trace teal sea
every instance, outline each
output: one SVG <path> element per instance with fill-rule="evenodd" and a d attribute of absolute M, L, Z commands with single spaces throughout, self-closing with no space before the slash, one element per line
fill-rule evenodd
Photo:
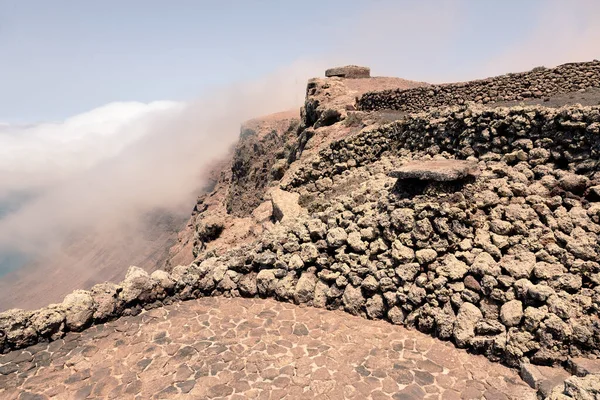
<path fill-rule="evenodd" d="M 26 255 L 12 249 L 5 249 L 0 242 L 0 278 L 8 273 L 17 269 L 24 265 L 28 261 L 28 257 Z M 0 224 L 2 219 L 11 213 L 16 211 L 25 203 L 32 198 L 31 194 L 18 193 L 20 194 L 14 194 L 0 199 Z"/>

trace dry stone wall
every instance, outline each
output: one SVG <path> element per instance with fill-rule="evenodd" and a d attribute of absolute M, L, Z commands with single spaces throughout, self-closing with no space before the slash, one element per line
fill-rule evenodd
<path fill-rule="evenodd" d="M 411 112 L 420 112 L 436 107 L 459 105 L 469 102 L 474 102 L 484 104 L 495 102 L 521 100 L 533 98 L 545 98 L 558 94 L 567 93 L 600 86 L 600 61 L 564 64 L 555 68 L 548 69 L 541 67 L 528 72 L 520 73 L 514 73 L 470 82 L 439 85 L 403 90 L 391 90 L 365 93 L 357 102 L 357 108 L 364 111 L 390 109 Z"/>
<path fill-rule="evenodd" d="M 337 141 L 321 152 L 318 158 L 303 165 L 285 186 L 290 191 L 304 186 L 311 190 L 349 169 L 368 164 L 378 160 L 383 154 L 409 152 L 424 152 L 433 155 L 445 153 L 461 159 L 472 157 L 479 158 L 500 157 L 510 162 L 525 161 L 536 166 L 548 164 L 554 168 L 579 174 L 597 175 L 599 167 L 600 145 L 600 107 L 589 107 L 571 106 L 558 109 L 539 107 L 486 108 L 482 106 L 473 105 L 448 108 L 413 114 L 401 120 L 344 140 Z"/>

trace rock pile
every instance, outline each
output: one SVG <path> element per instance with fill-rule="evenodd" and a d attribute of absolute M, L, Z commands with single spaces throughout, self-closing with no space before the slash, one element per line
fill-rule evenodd
<path fill-rule="evenodd" d="M 367 131 L 360 135 L 335 142 L 321 152 L 318 158 L 301 166 L 287 184 L 287 188 L 303 188 L 310 191 L 347 170 L 375 162 L 385 153 L 407 154 L 411 152 L 424 152 L 430 155 L 447 153 L 460 159 L 473 158 L 501 158 L 512 164 L 523 162 L 530 164 L 532 168 L 543 169 L 545 164 L 550 168 L 570 172 L 560 179 L 567 190 L 582 194 L 589 179 L 585 176 L 576 177 L 575 175 L 595 173 L 598 169 L 598 158 L 600 154 L 600 106 L 588 107 L 572 106 L 555 109 L 536 106 L 489 109 L 480 105 L 447 108 L 409 115 L 401 120 Z M 585 198 L 592 199 L 597 197 L 597 189 L 588 188 Z"/>
<path fill-rule="evenodd" d="M 552 69 L 538 68 L 528 72 L 509 74 L 480 80 L 458 83 L 439 85 L 403 90 L 390 90 L 379 92 L 370 92 L 363 95 L 357 102 L 357 108 L 366 111 L 390 109 L 412 112 L 418 112 L 435 107 L 458 105 L 470 102 L 485 104 L 495 102 L 521 100 L 532 98 L 546 98 L 557 94 L 574 92 L 600 86 L 600 61 L 565 64 Z"/>
<path fill-rule="evenodd" d="M 100 323 L 122 316 L 137 314 L 142 310 L 142 306 L 150 304 L 159 305 L 164 301 L 169 304 L 172 300 L 168 297 L 174 294 L 175 282 L 173 276 L 161 270 L 157 270 L 150 275 L 139 267 L 130 267 L 124 281 L 119 284 L 105 283 L 95 285 L 90 291 L 78 290 L 66 296 L 62 304 L 53 304 L 35 311 L 10 310 L 0 314 L 0 353 L 29 346 L 39 342 L 55 340 L 64 336 L 67 331 L 81 331 L 93 324 Z"/>

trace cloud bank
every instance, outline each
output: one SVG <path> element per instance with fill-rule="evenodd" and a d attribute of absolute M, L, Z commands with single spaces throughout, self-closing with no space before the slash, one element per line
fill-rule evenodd
<path fill-rule="evenodd" d="M 72 117 L 60 122 L 23 125 L 0 124 L 0 196 L 16 191 L 36 189 L 59 182 L 94 166 L 102 160 L 116 155 L 129 145 L 138 140 L 148 133 L 153 118 L 174 110 L 181 109 L 184 104 L 164 101 L 146 104 L 135 102 L 115 102 Z"/>
<path fill-rule="evenodd" d="M 197 100 L 188 102 L 113 103 L 60 122 L 26 126 L 2 125 L 0 132 L 0 200 L 28 193 L 20 204 L 0 217 L 0 254 L 21 253 L 32 259 L 50 256 L 61 259 L 61 250 L 76 238 L 87 237 L 100 238 L 105 247 L 119 249 L 124 241 L 130 244 L 123 251 L 133 255 L 136 251 L 136 237 L 143 237 L 142 229 L 147 229 L 148 215 L 157 212 L 185 219 L 189 216 L 199 190 L 207 183 L 206 171 L 215 161 L 224 157 L 238 138 L 241 123 L 250 118 L 300 106 L 303 100 L 306 80 L 324 68 L 311 63 L 298 63 L 259 80 L 216 89 Z M 125 271 L 128 265 L 117 265 L 114 270 Z M 75 264 L 83 261 L 64 259 Z M 83 267 L 78 267 L 78 273 L 83 273 Z M 85 276 L 95 273 L 86 270 Z"/>

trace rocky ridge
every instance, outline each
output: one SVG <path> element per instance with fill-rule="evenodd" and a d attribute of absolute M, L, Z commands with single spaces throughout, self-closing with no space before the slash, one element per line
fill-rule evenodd
<path fill-rule="evenodd" d="M 121 284 L 106 283 L 68 295 L 63 303 L 32 312 L 15 309 L 0 315 L 0 351 L 8 351 L 61 337 L 66 331 L 79 331 L 93 324 L 181 300 L 205 296 L 248 297 L 270 297 L 283 301 L 345 311 L 355 315 L 413 327 L 500 362 L 526 370 L 532 366 L 567 366 L 576 358 L 594 359 L 600 356 L 600 263 L 600 177 L 598 160 L 600 149 L 600 107 L 570 106 L 558 109 L 539 107 L 487 108 L 475 105 L 457 106 L 413 114 L 388 124 L 367 123 L 372 115 L 361 115 L 361 128 L 346 125 L 351 114 L 346 99 L 326 103 L 311 96 L 336 85 L 340 78 L 311 82 L 301 121 L 280 182 L 281 189 L 298 194 L 299 204 L 307 211 L 270 226 L 257 241 L 224 252 L 197 250 L 195 262 L 150 274 L 132 266 Z M 433 161 L 444 164 L 450 160 L 466 160 L 477 166 L 478 173 L 441 181 L 398 176 L 403 167 Z M 588 378 L 566 380 L 543 393 L 556 399 L 581 398 L 596 389 L 593 372 Z M 535 386 L 545 375 L 531 374 Z M 567 79 L 580 80 L 579 75 L 567 75 Z"/>
<path fill-rule="evenodd" d="M 436 107 L 458 105 L 473 102 L 483 104 L 506 101 L 534 99 L 538 98 L 549 100 L 554 95 L 582 90 L 599 86 L 600 78 L 600 61 L 596 60 L 590 62 L 565 64 L 554 68 L 537 67 L 531 71 L 520 73 L 513 73 L 491 78 L 460 83 L 447 84 L 404 90 L 390 90 L 365 93 L 356 103 L 359 110 L 370 110 L 391 109 L 412 112 L 418 112 Z"/>

